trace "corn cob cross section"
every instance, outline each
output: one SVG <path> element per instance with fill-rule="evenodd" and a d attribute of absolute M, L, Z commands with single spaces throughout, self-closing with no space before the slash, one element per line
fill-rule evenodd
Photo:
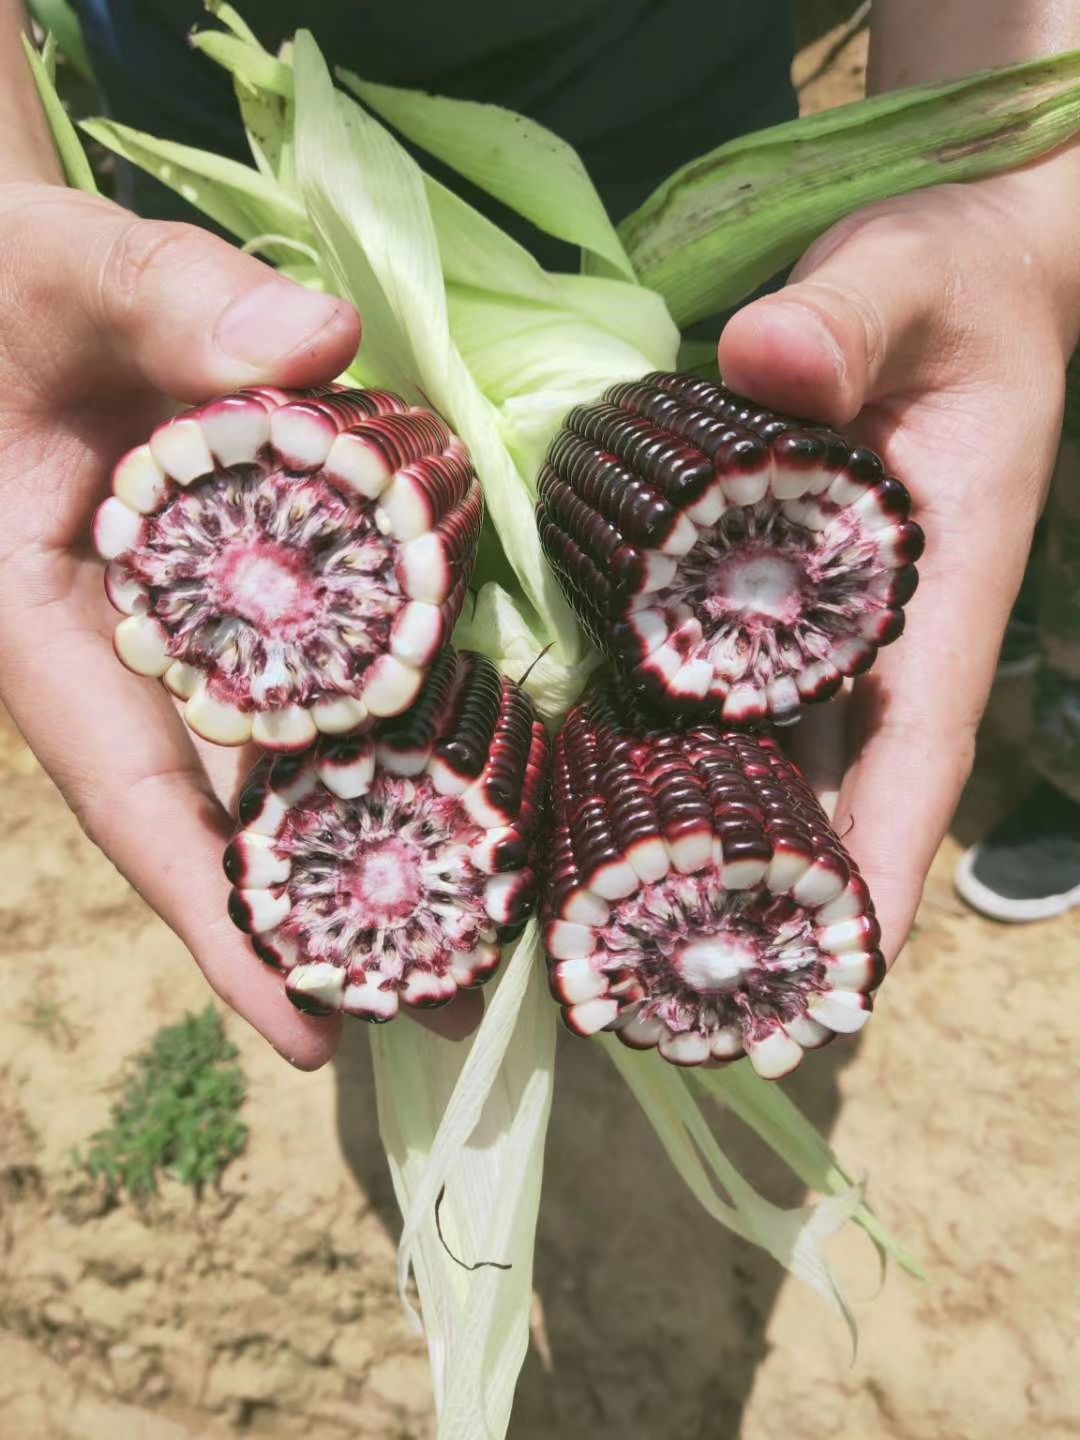
<path fill-rule="evenodd" d="M 111 602 L 124 615 L 113 636 L 118 657 L 136 673 L 158 677 L 185 703 L 184 716 L 197 734 L 224 745 L 254 741 L 277 752 L 301 750 L 322 733 L 345 733 L 406 709 L 419 692 L 426 669 L 448 639 L 461 609 L 483 518 L 482 494 L 466 448 L 437 416 L 383 391 L 337 390 L 291 393 L 264 387 L 239 391 L 175 417 L 119 462 L 93 528 Z"/>
<path fill-rule="evenodd" d="M 610 683 L 594 690 L 570 715 L 555 744 L 553 771 L 554 834 L 544 893 L 543 930 L 551 987 L 571 1030 L 582 1036 L 612 1029 L 629 1047 L 657 1049 L 666 1060 L 682 1065 L 729 1061 L 746 1054 L 757 1072 L 768 1079 L 787 1074 L 806 1051 L 861 1028 L 871 1012 L 871 994 L 884 975 L 879 929 L 865 883 L 834 833 L 809 786 L 772 737 L 692 723 L 658 728 L 643 720 L 621 688 Z"/>
<path fill-rule="evenodd" d="M 428 1008 L 448 1003 L 460 989 L 481 984 L 495 972 L 502 944 L 517 935 L 536 902 L 535 854 L 543 811 L 549 745 L 526 694 L 481 655 L 447 649 L 434 661 L 418 699 L 407 713 L 360 735 L 325 737 L 302 755 L 266 756 L 257 764 L 239 800 L 240 829 L 225 852 L 225 870 L 233 885 L 229 913 L 263 960 L 286 974 L 286 994 L 299 1008 L 318 1013 L 339 1010 L 376 1022 L 392 1019 L 401 1004 Z"/>
<path fill-rule="evenodd" d="M 539 481 L 538 526 L 544 550 L 579 618 L 595 643 L 623 670 L 638 691 L 663 709 L 718 716 L 728 725 L 783 724 L 797 719 L 803 704 L 835 694 L 844 679 L 870 667 L 878 648 L 897 638 L 903 627 L 903 607 L 918 583 L 914 563 L 923 549 L 922 531 L 909 517 L 909 494 L 868 449 L 854 448 L 826 426 L 776 415 L 711 382 L 686 375 L 656 374 L 611 388 L 600 403 L 574 409 L 553 443 Z"/>

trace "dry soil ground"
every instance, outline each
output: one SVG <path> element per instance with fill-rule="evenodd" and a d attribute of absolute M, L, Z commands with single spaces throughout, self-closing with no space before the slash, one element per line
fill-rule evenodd
<path fill-rule="evenodd" d="M 962 912 L 946 878 L 958 844 L 950 839 L 939 858 L 914 940 L 860 1045 L 825 1051 L 792 1082 L 792 1092 L 871 1181 L 878 1206 L 932 1272 L 924 1286 L 892 1273 L 877 1297 L 875 1267 L 859 1243 L 841 1247 L 840 1261 L 857 1301 L 863 1343 L 852 1366 L 845 1336 L 812 1294 L 782 1280 L 769 1260 L 716 1230 L 681 1187 L 606 1061 L 591 1047 L 568 1039 L 562 1054 L 538 1255 L 537 1343 L 526 1367 L 513 1434 L 517 1439 L 768 1440 L 1061 1440 L 1080 1434 L 1074 1270 L 1078 1186 L 1075 1069 L 1080 918 L 1011 932 Z M 29 1440 L 206 1440 L 227 1436 L 425 1439 L 432 1435 L 425 1358 L 401 1321 L 391 1275 L 396 1217 L 374 1130 L 372 1092 L 362 1030 L 333 1069 L 308 1077 L 288 1071 L 241 1023 L 229 1022 L 251 1082 L 249 1150 L 226 1173 L 221 1194 L 197 1205 L 172 1184 L 145 1217 L 127 1206 L 105 1213 L 72 1188 L 69 1150 L 105 1121 L 118 1062 L 159 1026 L 204 1003 L 205 990 L 181 947 L 93 849 L 9 728 L 0 753 L 4 801 L 0 851 L 0 1435 Z"/>
<path fill-rule="evenodd" d="M 1080 918 L 1011 931 L 970 916 L 953 899 L 948 879 L 960 842 L 950 838 L 937 861 L 913 941 L 860 1044 L 824 1051 L 791 1082 L 792 1093 L 871 1182 L 877 1206 L 929 1268 L 928 1285 L 892 1273 L 878 1295 L 874 1262 L 857 1241 L 839 1251 L 862 1327 L 858 1362 L 814 1295 L 783 1279 L 769 1260 L 715 1229 L 683 1189 L 604 1058 L 579 1041 L 563 1045 L 539 1242 L 536 1340 L 520 1386 L 514 1440 L 820 1440 L 1066 1440 L 1080 1434 L 1075 1265 L 1080 1183 L 1075 1073 Z M 142 1217 L 127 1205 L 106 1214 L 72 1189 L 69 1150 L 106 1120 L 118 1063 L 162 1025 L 205 1003 L 206 991 L 181 947 L 91 847 L 9 725 L 0 734 L 0 1436 L 28 1440 L 218 1440 L 234 1436 L 424 1440 L 433 1435 L 425 1357 L 402 1323 L 393 1287 L 394 1204 L 376 1141 L 365 1033 L 358 1027 L 336 1066 L 311 1077 L 289 1072 L 242 1024 L 229 1022 L 250 1080 L 248 1151 L 227 1171 L 220 1195 L 196 1205 L 175 1185 Z M 807 94 L 813 104 L 847 99 L 864 60 L 859 36 L 832 56 L 828 40 L 802 62 L 804 76 L 826 55 L 826 72 Z M 999 752 L 973 784 L 957 830 L 966 841 L 1000 800 L 1000 775 L 1023 778 Z M 998 702 L 1014 729 L 1022 695 Z"/>

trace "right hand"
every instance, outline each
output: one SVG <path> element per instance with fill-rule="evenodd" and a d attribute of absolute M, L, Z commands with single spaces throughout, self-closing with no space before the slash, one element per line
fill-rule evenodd
<path fill-rule="evenodd" d="M 230 828 L 227 812 L 245 756 L 207 746 L 188 733 L 165 689 L 126 672 L 111 651 L 115 617 L 103 593 L 102 568 L 89 542 L 93 510 L 108 491 L 110 468 L 125 450 L 143 441 L 175 401 L 196 402 L 254 382 L 303 387 L 330 380 L 350 363 L 359 342 L 360 322 L 351 305 L 286 281 L 261 262 L 196 227 L 141 220 L 105 200 L 50 185 L 0 184 L 0 605 L 0 697 L 89 835 L 189 947 L 214 989 L 296 1066 L 315 1069 L 332 1055 L 340 1032 L 340 1019 L 303 1016 L 287 1000 L 280 979 L 260 963 L 228 919 L 221 856 Z M 468 1028 L 467 1005 L 441 1028 Z"/>
<path fill-rule="evenodd" d="M 962 185 L 942 185 L 879 203 L 842 221 L 810 248 L 783 288 L 746 306 L 729 321 L 720 343 L 720 369 L 734 389 L 784 413 L 810 416 L 841 427 L 872 446 L 910 489 L 927 542 L 903 638 L 856 681 L 846 710 L 835 703 L 791 737 L 795 755 L 816 768 L 823 736 L 844 768 L 834 818 L 875 899 L 885 957 L 891 964 L 908 937 L 925 878 L 972 767 L 977 728 L 991 689 L 1003 632 L 1022 576 L 1059 442 L 1065 366 L 1080 333 L 1080 274 L 1073 223 L 1080 192 L 1080 150 L 1073 146 L 1017 171 Z"/>

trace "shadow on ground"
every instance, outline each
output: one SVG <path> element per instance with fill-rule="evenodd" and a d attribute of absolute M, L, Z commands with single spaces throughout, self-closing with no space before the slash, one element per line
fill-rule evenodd
<path fill-rule="evenodd" d="M 783 1273 L 769 1257 L 715 1225 L 687 1192 L 619 1077 L 598 1046 L 560 1036 L 557 1092 L 549 1136 L 535 1278 L 543 1305 L 543 1333 L 526 1360 L 511 1428 L 512 1440 L 614 1440 L 628 1433 L 669 1440 L 692 1434 L 704 1440 L 734 1440 L 765 1344 L 765 1330 Z M 373 1083 L 366 1036 L 353 1027 L 337 1057 L 338 1121 L 344 1158 L 392 1235 L 401 1225 L 375 1128 Z M 837 1071 L 852 1058 L 852 1047 L 833 1046 L 788 1082 L 791 1095 L 825 1132 L 831 1130 L 838 1106 Z M 784 1204 L 798 1203 L 802 1192 L 734 1121 L 725 1117 L 720 1129 L 731 1156 L 745 1164 L 770 1197 Z"/>

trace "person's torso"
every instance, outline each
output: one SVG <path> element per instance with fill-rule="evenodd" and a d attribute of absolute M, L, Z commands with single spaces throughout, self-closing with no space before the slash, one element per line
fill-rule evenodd
<path fill-rule="evenodd" d="M 791 0 L 546 0 L 543 5 L 502 0 L 391 0 L 255 0 L 240 10 L 272 49 L 301 25 L 312 29 L 330 63 L 346 67 L 369 79 L 508 106 L 546 125 L 577 148 L 614 219 L 627 214 L 678 166 L 738 134 L 789 118 L 796 112 L 789 76 L 792 39 Z M 229 78 L 185 42 L 190 28 L 211 23 L 198 0 L 76 0 L 91 57 L 109 112 L 118 120 L 173 139 L 247 158 Z"/>

